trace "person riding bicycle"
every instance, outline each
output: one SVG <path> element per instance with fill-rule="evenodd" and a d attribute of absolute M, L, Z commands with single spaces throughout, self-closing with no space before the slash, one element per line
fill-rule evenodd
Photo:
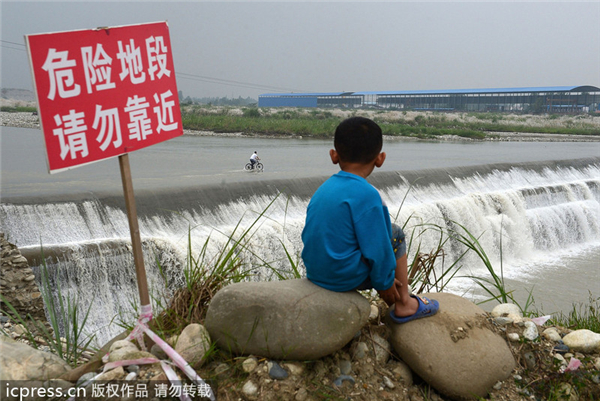
<path fill-rule="evenodd" d="M 260 159 L 257 154 L 257 151 L 255 151 L 250 158 L 250 162 L 252 166 L 253 170 L 255 167 L 255 165 Z"/>

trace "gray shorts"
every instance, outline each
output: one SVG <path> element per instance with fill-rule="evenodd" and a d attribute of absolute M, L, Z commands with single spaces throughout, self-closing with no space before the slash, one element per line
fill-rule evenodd
<path fill-rule="evenodd" d="M 395 224 L 392 224 L 392 245 L 395 255 L 396 260 L 405 255 L 407 250 L 405 238 L 405 235 L 401 227 Z M 368 278 L 360 285 L 355 290 L 368 290 L 373 288 L 371 282 L 370 277 L 366 277 Z"/>

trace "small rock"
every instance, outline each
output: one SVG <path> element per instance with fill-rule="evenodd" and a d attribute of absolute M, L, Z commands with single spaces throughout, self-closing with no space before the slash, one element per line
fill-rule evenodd
<path fill-rule="evenodd" d="M 287 371 L 280 366 L 277 362 L 272 361 L 268 363 L 269 369 L 269 375 L 272 379 L 281 380 L 286 379 L 289 375 Z"/>
<path fill-rule="evenodd" d="M 401 361 L 397 361 L 394 366 L 391 370 L 393 374 L 395 379 L 402 382 L 407 386 L 412 386 L 413 382 L 413 375 L 411 370 L 409 366 L 405 362 Z"/>
<path fill-rule="evenodd" d="M 513 376 L 514 380 L 518 381 L 522 381 L 522 377 L 519 375 L 515 375 Z"/>
<path fill-rule="evenodd" d="M 129 381 L 133 380 L 137 377 L 137 373 L 135 372 L 129 372 L 125 378 L 125 381 Z"/>
<path fill-rule="evenodd" d="M 533 369 L 536 365 L 536 360 L 535 355 L 531 352 L 527 352 L 523 354 L 523 356 L 527 365 L 529 369 Z"/>
<path fill-rule="evenodd" d="M 502 326 L 504 326 L 513 323 L 513 319 L 509 317 L 503 316 L 499 316 L 494 319 L 494 321 L 497 325 Z"/>
<path fill-rule="evenodd" d="M 344 360 L 340 360 L 339 364 L 338 364 L 342 375 L 349 375 L 352 371 L 352 366 L 350 361 L 343 359 Z"/>
<path fill-rule="evenodd" d="M 292 376 L 301 376 L 304 372 L 305 369 L 303 364 L 299 363 L 291 362 L 289 362 L 282 365 L 289 371 Z"/>
<path fill-rule="evenodd" d="M 297 401 L 304 401 L 307 399 L 308 395 L 308 394 L 307 390 L 303 387 L 301 387 L 296 394 L 295 399 Z"/>
<path fill-rule="evenodd" d="M 13 265 L 23 264 L 27 265 L 22 267 L 28 267 L 28 265 L 27 259 L 23 256 L 22 255 L 17 257 L 12 260 Z"/>
<path fill-rule="evenodd" d="M 138 365 L 130 365 L 125 368 L 128 372 L 133 373 L 139 373 L 140 369 L 140 366 Z"/>
<path fill-rule="evenodd" d="M 569 351 L 569 347 L 567 345 L 563 344 L 558 344 L 553 347 L 553 351 L 554 351 L 560 354 L 564 354 L 568 352 Z"/>
<path fill-rule="evenodd" d="M 344 381 L 349 381 L 353 386 L 355 382 L 355 380 L 352 376 L 346 375 L 340 375 L 339 377 L 335 379 L 333 384 L 338 387 L 341 387 Z"/>
<path fill-rule="evenodd" d="M 245 359 L 242 364 L 242 368 L 246 373 L 250 373 L 254 371 L 258 365 L 256 358 L 252 357 L 248 357 L 250 358 Z"/>
<path fill-rule="evenodd" d="M 371 303 L 370 308 L 369 320 L 374 320 L 378 318 L 379 316 L 379 309 L 376 305 L 372 304 Z"/>
<path fill-rule="evenodd" d="M 27 276 L 23 279 L 23 281 L 28 282 L 34 281 L 35 279 L 35 275 L 32 274 Z"/>
<path fill-rule="evenodd" d="M 542 337 L 546 339 L 551 341 L 558 342 L 562 340 L 562 339 L 556 328 L 552 327 L 545 329 L 542 334 Z"/>
<path fill-rule="evenodd" d="M 108 362 L 114 362 L 122 360 L 133 360 L 145 358 L 154 358 L 154 355 L 148 352 L 135 350 L 136 351 L 131 351 L 127 349 L 121 349 L 116 352 L 109 355 Z"/>
<path fill-rule="evenodd" d="M 121 379 L 125 374 L 123 367 L 120 366 L 104 373 L 96 380 L 100 381 L 104 381 L 106 382 L 117 379 Z"/>
<path fill-rule="evenodd" d="M 572 350 L 581 352 L 586 353 L 591 353 L 600 351 L 600 334 L 586 329 L 579 329 L 571 332 L 563 337 L 563 342 Z"/>
<path fill-rule="evenodd" d="M 76 387 L 78 387 L 82 386 L 88 381 L 92 379 L 96 376 L 96 373 L 94 372 L 90 372 L 83 375 L 78 379 L 76 383 Z"/>
<path fill-rule="evenodd" d="M 518 333 L 508 333 L 507 336 L 510 341 L 514 342 L 518 342 L 520 339 L 520 337 Z"/>
<path fill-rule="evenodd" d="M 165 360 L 169 359 L 168 355 L 166 353 L 161 347 L 156 344 L 154 344 L 151 348 L 150 353 L 154 355 L 157 359 L 161 360 Z"/>
<path fill-rule="evenodd" d="M 494 390 L 500 390 L 502 388 L 503 384 L 501 381 L 498 381 L 493 387 Z"/>
<path fill-rule="evenodd" d="M 14 326 L 14 332 L 19 335 L 22 335 L 26 333 L 27 331 L 27 330 L 22 324 L 18 324 Z"/>
<path fill-rule="evenodd" d="M 560 354 L 555 354 L 553 355 L 554 359 L 558 360 L 561 364 L 565 364 L 567 363 L 565 358 Z"/>
<path fill-rule="evenodd" d="M 598 370 L 600 370 L 600 357 L 597 357 L 594 362 L 594 367 Z"/>
<path fill-rule="evenodd" d="M 133 350 L 138 350 L 137 346 L 131 342 L 127 340 L 118 340 L 111 344 L 109 351 L 110 353 L 117 351 L 117 350 L 125 348 Z M 62 337 L 61 340 L 62 342 Z"/>
<path fill-rule="evenodd" d="M 205 356 L 211 346 L 211 341 L 210 336 L 205 327 L 197 323 L 192 323 L 185 327 L 181 333 L 174 348 L 177 353 L 191 365 L 195 369 L 199 368 L 204 362 Z"/>
<path fill-rule="evenodd" d="M 386 376 L 383 376 L 383 382 L 385 386 L 391 389 L 394 389 L 395 387 L 394 383 L 391 380 L 391 379 Z"/>
<path fill-rule="evenodd" d="M 256 396 L 258 392 L 258 388 L 256 384 L 250 380 L 249 380 L 243 385 L 242 390 L 242 392 L 246 395 L 251 397 Z"/>
<path fill-rule="evenodd" d="M 215 367 L 214 371 L 217 376 L 222 376 L 229 371 L 230 368 L 228 364 L 224 363 L 220 363 Z"/>
<path fill-rule="evenodd" d="M 367 344 L 364 342 L 357 342 L 359 343 L 355 343 L 355 348 L 353 354 L 353 358 L 356 359 L 363 359 L 365 358 L 367 354 L 368 348 Z"/>
<path fill-rule="evenodd" d="M 517 305 L 509 303 L 504 303 L 506 304 L 501 304 L 494 307 L 491 313 L 492 317 L 497 318 L 495 317 L 506 316 L 513 318 L 518 318 L 520 321 L 522 317 L 522 313 Z"/>
<path fill-rule="evenodd" d="M 537 327 L 534 322 L 529 321 L 525 321 L 524 324 L 525 328 L 523 332 L 523 337 L 529 341 L 533 341 L 537 339 L 539 335 L 539 333 Z"/>
<path fill-rule="evenodd" d="M 376 361 L 382 366 L 386 364 L 389 359 L 391 354 L 392 348 L 391 344 L 384 338 L 378 335 L 379 334 L 374 334 L 372 338 L 372 343 Z"/>

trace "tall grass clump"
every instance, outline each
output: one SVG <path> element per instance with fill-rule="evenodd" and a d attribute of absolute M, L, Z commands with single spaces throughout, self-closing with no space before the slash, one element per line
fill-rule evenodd
<path fill-rule="evenodd" d="M 578 303 L 574 303 L 571 310 L 565 313 L 561 311 L 557 315 L 555 314 L 551 320 L 552 323 L 561 326 L 569 328 L 573 330 L 585 329 L 590 330 L 596 333 L 600 333 L 600 297 L 594 298 L 591 292 L 589 292 L 589 304 Z"/>
<path fill-rule="evenodd" d="M 253 277 L 252 270 L 244 260 L 242 253 L 249 250 L 248 244 L 254 233 L 256 226 L 277 199 L 278 195 L 257 216 L 245 229 L 241 229 L 242 217 L 230 234 L 226 234 L 226 242 L 214 256 L 209 256 L 207 252 L 208 246 L 211 240 L 210 236 L 205 240 L 200 250 L 195 255 L 192 246 L 192 227 L 188 231 L 188 243 L 186 261 L 184 269 L 185 285 L 181 288 L 177 289 L 168 303 L 160 305 L 162 310 L 155 319 L 151 321 L 151 326 L 159 332 L 168 335 L 179 333 L 187 324 L 203 322 L 210 302 L 216 293 L 224 287 L 232 283 L 248 281 Z M 279 279 L 287 278 L 279 272 L 266 261 L 262 260 L 262 266 L 272 270 Z M 289 261 L 293 263 L 293 259 L 284 245 L 284 250 Z M 297 270 L 297 264 L 293 264 L 292 271 Z"/>
<path fill-rule="evenodd" d="M 40 290 L 46 309 L 46 313 L 50 329 L 43 323 L 33 319 L 30 314 L 24 318 L 20 316 L 14 307 L 1 295 L 2 301 L 9 311 L 1 311 L 8 315 L 13 322 L 21 325 L 26 329 L 25 336 L 31 345 L 38 349 L 39 338 L 50 348 L 51 352 L 57 355 L 73 367 L 76 366 L 83 352 L 89 349 L 96 335 L 86 332 L 86 324 L 88 320 L 92 304 L 84 311 L 78 305 L 77 298 L 63 294 L 57 276 L 51 279 L 46 264 L 42 248 L 41 258 L 42 262 L 41 271 L 41 283 Z M 56 285 L 56 302 L 53 294 L 54 290 L 52 284 Z"/>

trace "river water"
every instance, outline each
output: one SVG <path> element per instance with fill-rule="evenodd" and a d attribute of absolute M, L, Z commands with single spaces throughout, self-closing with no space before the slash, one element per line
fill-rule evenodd
<path fill-rule="evenodd" d="M 429 252 L 437 246 L 439 234 L 433 226 L 462 233 L 459 223 L 477 238 L 495 268 L 523 304 L 531 290 L 538 308 L 547 313 L 570 310 L 573 304 L 600 297 L 600 142 L 431 142 L 390 140 L 385 142 L 386 163 L 369 178 L 380 191 L 395 219 L 413 238 L 409 251 L 409 260 L 418 252 Z M 250 230 L 236 252 L 249 263 L 249 270 L 257 280 L 272 279 L 274 267 L 285 274 L 291 270 L 286 250 L 300 267 L 301 233 L 307 204 L 313 191 L 329 176 L 339 170 L 328 158 L 331 140 L 271 139 L 188 135 L 130 154 L 130 159 L 149 284 L 153 292 L 166 296 L 183 282 L 182 272 L 189 244 L 196 256 L 205 248 L 207 259 L 220 253 L 230 237 L 239 238 L 244 230 Z M 39 130 L 2 127 L 1 139 L 0 227 L 31 261 L 39 281 L 39 248 L 42 243 L 49 270 L 54 271 L 63 291 L 78 298 L 83 306 L 93 305 L 90 319 L 105 338 L 119 329 L 110 322 L 115 315 L 135 320 L 132 308 L 137 292 L 129 248 L 129 235 L 117 159 L 112 159 L 53 175 L 47 173 L 42 135 Z M 486 296 L 468 276 L 489 277 L 486 267 L 471 253 L 459 262 L 463 266 L 445 289 L 479 302 Z M 263 173 L 245 172 L 242 167 L 255 149 L 266 166 Z M 444 245 L 446 268 L 465 250 L 451 240 Z"/>

